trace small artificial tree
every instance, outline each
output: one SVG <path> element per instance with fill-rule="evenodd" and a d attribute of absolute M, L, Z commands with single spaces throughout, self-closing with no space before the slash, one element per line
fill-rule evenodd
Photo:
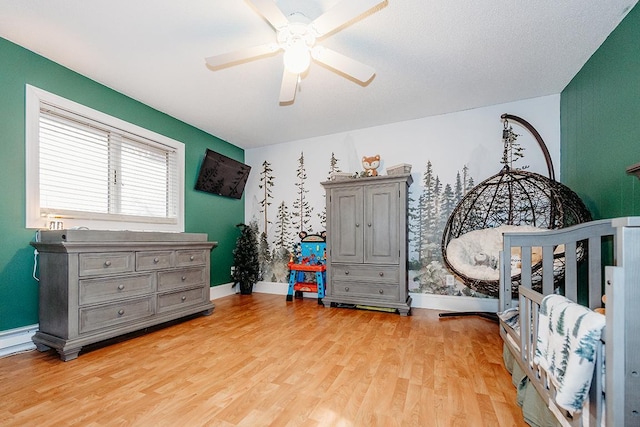
<path fill-rule="evenodd" d="M 242 224 L 236 226 L 242 231 L 237 240 L 235 248 L 233 252 L 233 270 L 232 277 L 234 285 L 239 284 L 241 294 L 251 294 L 253 286 L 258 280 L 259 276 L 260 268 L 257 234 L 257 226 Z"/>

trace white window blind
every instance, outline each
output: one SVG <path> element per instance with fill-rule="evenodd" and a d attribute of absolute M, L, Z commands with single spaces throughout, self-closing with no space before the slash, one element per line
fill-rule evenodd
<path fill-rule="evenodd" d="M 163 143 L 48 102 L 40 100 L 37 123 L 38 147 L 38 172 L 39 218 L 51 218 L 108 221 L 156 224 L 179 224 L 182 198 L 181 192 L 183 168 L 179 163 L 183 157 L 174 146 Z M 148 230 L 154 227 L 141 227 Z"/>

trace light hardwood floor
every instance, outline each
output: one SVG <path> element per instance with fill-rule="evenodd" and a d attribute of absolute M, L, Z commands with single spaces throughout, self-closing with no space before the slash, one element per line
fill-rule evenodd
<path fill-rule="evenodd" d="M 420 426 L 525 426 L 515 399 L 516 392 L 502 363 L 502 345 L 496 323 L 477 317 L 439 319 L 436 311 L 413 308 L 410 318 L 388 313 L 319 307 L 314 299 L 296 300 L 287 303 L 282 295 L 254 294 L 250 296 L 233 295 L 216 300 L 213 315 L 199 317 L 82 352 L 77 360 L 61 362 L 54 351 L 40 353 L 36 351 L 0 358 L 0 426 L 80 425 L 84 426 Z"/>

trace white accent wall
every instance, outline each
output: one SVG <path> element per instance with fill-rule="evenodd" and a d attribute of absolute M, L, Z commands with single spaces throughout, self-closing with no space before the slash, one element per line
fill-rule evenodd
<path fill-rule="evenodd" d="M 434 175 L 440 179 L 441 183 L 454 185 L 457 173 L 466 166 L 476 184 L 500 171 L 503 146 L 501 114 L 506 113 L 521 117 L 533 125 L 542 136 L 552 157 L 556 178 L 559 182 L 560 148 L 560 94 L 548 96 L 395 123 L 246 150 L 245 161 L 252 169 L 245 191 L 245 221 L 257 220 L 260 230 L 264 230 L 264 215 L 261 211 L 260 201 L 264 198 L 264 189 L 260 189 L 260 173 L 264 161 L 269 162 L 274 177 L 271 204 L 268 208 L 268 221 L 275 222 L 277 206 L 283 201 L 290 206 L 297 192 L 296 175 L 300 157 L 303 152 L 308 185 L 307 198 L 314 211 L 312 226 L 314 232 L 323 230 L 318 214 L 324 209 L 324 191 L 320 183 L 327 179 L 331 154 L 338 160 L 338 167 L 344 172 L 356 173 L 362 170 L 361 157 L 379 154 L 382 160 L 379 173 L 385 175 L 387 167 L 405 163 L 412 165 L 413 182 L 409 192 L 418 195 L 427 162 L 431 162 Z M 527 170 L 548 176 L 547 167 L 542 153 L 535 139 L 527 130 L 516 123 L 512 123 L 515 132 L 521 135 L 517 140 L 524 149 L 525 158 L 518 164 L 530 166 Z M 274 226 L 268 223 L 267 228 L 269 239 L 273 238 Z M 297 108 L 293 105 L 281 108 Z"/>

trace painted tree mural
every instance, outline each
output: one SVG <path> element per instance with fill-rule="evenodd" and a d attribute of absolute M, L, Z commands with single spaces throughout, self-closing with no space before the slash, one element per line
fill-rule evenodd
<path fill-rule="evenodd" d="M 277 218 L 275 224 L 275 233 L 274 250 L 284 249 L 289 250 L 292 245 L 292 240 L 289 233 L 290 227 L 290 214 L 284 201 L 282 201 L 277 210 Z"/>
<path fill-rule="evenodd" d="M 412 186 L 408 198 L 409 207 L 408 214 L 410 289 L 414 292 L 453 295 L 478 295 L 460 283 L 455 283 L 453 287 L 447 279 L 450 273 L 443 264 L 441 243 L 443 231 L 450 215 L 460 201 L 470 189 L 474 187 L 474 181 L 466 164 L 456 173 L 454 183 L 444 183 L 435 172 L 432 162 L 428 160 L 420 177 Z M 294 184 L 296 191 L 291 193 L 291 199 L 281 201 L 275 209 L 270 209 L 273 199 L 273 191 L 276 175 L 269 161 L 263 160 L 258 187 L 259 210 L 256 214 L 264 224 L 264 228 L 259 237 L 259 245 L 261 280 L 276 282 L 288 282 L 288 263 L 300 231 L 313 232 L 312 218 L 316 225 L 326 229 L 326 203 L 322 203 L 322 212 L 314 214 L 310 201 L 315 199 L 315 206 L 319 206 L 318 199 L 324 200 L 325 194 L 321 187 L 310 187 L 305 162 L 304 152 L 301 152 L 297 164 Z M 328 162 L 327 181 L 333 172 L 341 172 L 340 162 L 333 151 Z M 314 184 L 324 178 L 315 178 Z"/>
<path fill-rule="evenodd" d="M 263 234 L 268 232 L 268 226 L 271 222 L 268 218 L 268 208 L 271 204 L 270 199 L 273 199 L 272 190 L 275 178 L 271 168 L 271 164 L 265 160 L 262 165 L 262 169 L 260 173 L 260 182 L 259 187 L 263 192 L 263 197 L 260 202 L 261 212 L 263 214 L 264 222 Z"/>
<path fill-rule="evenodd" d="M 291 217 L 287 207 L 283 200 L 277 210 L 277 215 L 275 223 L 275 235 L 274 246 L 271 254 L 269 266 L 266 270 L 270 273 L 269 276 L 265 275 L 265 277 L 269 277 L 272 282 L 287 282 L 288 274 L 287 264 L 289 261 L 293 243 L 290 232 L 291 228 L 290 221 Z"/>
<path fill-rule="evenodd" d="M 473 181 L 465 164 L 461 173 L 457 171 L 455 184 L 443 183 L 434 172 L 432 163 L 428 160 L 421 179 L 421 185 L 417 199 L 410 196 L 409 202 L 410 258 L 410 274 L 412 281 L 410 287 L 414 291 L 426 293 L 449 295 L 476 295 L 473 291 L 461 284 L 451 286 L 447 284 L 446 277 L 451 274 L 444 266 L 442 256 L 442 236 L 449 217 L 457 205 L 469 189 L 473 187 Z"/>
<path fill-rule="evenodd" d="M 305 231 L 312 234 L 312 213 L 313 209 L 310 205 L 307 199 L 307 195 L 309 191 L 307 187 L 307 177 L 304 160 L 304 154 L 302 151 L 300 157 L 298 160 L 298 167 L 296 173 L 297 180 L 294 185 L 297 187 L 297 196 L 294 200 L 292 214 L 292 227 L 295 231 L 296 235 L 300 232 Z"/>
<path fill-rule="evenodd" d="M 261 232 L 259 239 L 259 249 L 258 254 L 259 258 L 260 268 L 259 280 L 265 280 L 270 276 L 272 255 L 270 249 L 266 232 Z"/>
<path fill-rule="evenodd" d="M 327 176 L 327 180 L 331 180 L 331 175 L 335 172 L 341 172 L 341 171 L 338 165 L 339 160 L 335 157 L 335 153 L 332 151 L 329 163 L 329 170 Z M 326 230 L 326 200 L 320 213 L 318 215 L 322 228 Z M 323 194 L 323 200 L 327 199 L 326 198 L 326 194 Z"/>

